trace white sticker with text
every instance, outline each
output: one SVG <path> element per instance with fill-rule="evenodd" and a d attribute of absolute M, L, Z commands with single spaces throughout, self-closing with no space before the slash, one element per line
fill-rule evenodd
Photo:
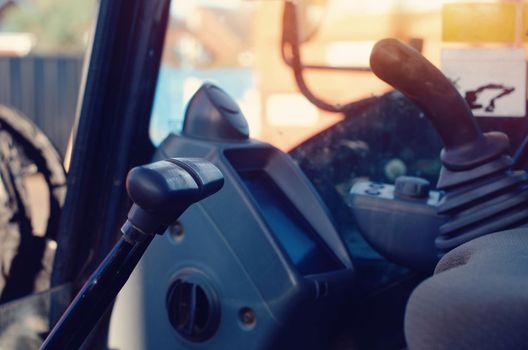
<path fill-rule="evenodd" d="M 484 49 L 479 48 L 475 49 L 442 49 L 442 71 L 455 85 L 460 93 L 468 103 L 474 115 L 481 117 L 524 117 L 526 113 L 526 66 L 524 49 Z"/>

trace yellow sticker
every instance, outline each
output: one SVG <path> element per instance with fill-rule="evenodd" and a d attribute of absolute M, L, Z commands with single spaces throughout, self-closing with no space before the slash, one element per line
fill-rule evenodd
<path fill-rule="evenodd" d="M 489 43 L 493 42 L 504 43 L 512 43 L 515 41 L 516 19 L 516 5 L 513 3 L 452 3 L 443 5 L 442 22 L 442 35 L 443 41 L 450 42 L 481 43 Z M 523 12 L 527 14 L 526 7 Z M 528 40 L 528 36 L 525 35 L 526 40 Z M 522 27 L 526 27 L 525 22 Z"/>
<path fill-rule="evenodd" d="M 522 32 L 521 37 L 523 41 L 524 42 L 528 42 L 528 6 L 527 4 L 523 4 L 522 10 L 523 8 L 522 15 Z"/>

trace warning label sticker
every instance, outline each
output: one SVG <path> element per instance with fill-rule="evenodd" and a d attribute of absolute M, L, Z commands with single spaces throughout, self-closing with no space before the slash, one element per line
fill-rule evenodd
<path fill-rule="evenodd" d="M 493 49 L 472 48 L 468 49 L 443 49 L 441 60 L 443 73 L 454 83 L 458 90 L 468 103 L 475 116 L 490 117 L 524 117 L 526 113 L 526 67 L 524 49 L 511 49 L 505 48 Z"/>

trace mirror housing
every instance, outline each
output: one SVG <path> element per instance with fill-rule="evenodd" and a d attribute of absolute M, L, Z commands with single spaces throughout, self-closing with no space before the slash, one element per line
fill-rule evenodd
<path fill-rule="evenodd" d="M 321 25 L 325 15 L 327 6 L 327 0 L 285 0 L 284 5 L 282 23 L 282 29 L 281 52 L 283 61 L 292 69 L 297 86 L 303 95 L 315 106 L 322 110 L 330 112 L 347 114 L 347 112 L 357 108 L 358 104 L 353 102 L 344 104 L 338 104 L 330 102 L 316 95 L 308 85 L 304 77 L 304 70 L 334 71 L 351 72 L 371 72 L 370 67 L 358 66 L 331 66 L 323 64 L 307 64 L 302 60 L 301 45 L 314 37 Z M 411 38 L 408 43 L 419 52 L 422 52 L 423 40 L 419 38 Z"/>
<path fill-rule="evenodd" d="M 301 0 L 295 2 L 295 7 L 297 22 L 298 42 L 302 43 L 306 42 L 313 38 L 322 24 L 326 12 L 327 0 Z M 291 0 L 287 1 L 291 3 Z"/>

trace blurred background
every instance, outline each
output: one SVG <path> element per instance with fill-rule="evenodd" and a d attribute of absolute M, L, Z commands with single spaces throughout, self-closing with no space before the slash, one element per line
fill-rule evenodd
<path fill-rule="evenodd" d="M 50 138 L 63 157 L 65 153 L 74 117 L 83 62 L 84 52 L 88 45 L 91 25 L 94 20 L 96 2 L 92 0 L 0 0 L 0 77 L 0 103 L 14 107 L 34 121 Z"/>
<path fill-rule="evenodd" d="M 171 131 L 178 131 L 181 126 L 185 104 L 203 80 L 215 81 L 236 98 L 249 121 L 252 136 L 272 143 L 284 150 L 290 149 L 316 133 L 337 122 L 343 116 L 320 111 L 300 94 L 290 69 L 281 58 L 280 44 L 281 40 L 283 0 L 187 0 L 172 2 L 170 26 L 167 33 L 162 68 L 159 78 L 151 130 L 153 142 L 158 143 Z M 34 121 L 49 137 L 61 155 L 65 155 L 75 112 L 85 49 L 89 46 L 91 28 L 95 19 L 97 2 L 93 0 L 0 0 L 0 103 L 14 107 Z M 440 66 L 440 49 L 447 46 L 523 46 L 525 19 L 520 25 L 521 38 L 490 38 L 487 21 L 502 22 L 501 33 L 510 30 L 507 20 L 513 27 L 515 19 L 501 13 L 511 9 L 525 16 L 524 1 L 377 0 L 331 0 L 312 7 L 308 15 L 316 28 L 302 46 L 303 61 L 329 66 L 351 66 L 367 68 L 370 50 L 375 41 L 385 37 L 395 37 L 406 41 L 419 40 L 423 54 Z M 385 92 L 389 88 L 367 71 L 347 73 L 314 70 L 306 72 L 306 79 L 318 94 L 336 103 L 345 103 Z M 454 17 L 448 6 L 454 4 L 472 4 L 491 5 L 478 11 L 458 7 L 458 16 L 475 25 L 468 32 L 481 38 L 456 38 L 441 27 Z"/>

